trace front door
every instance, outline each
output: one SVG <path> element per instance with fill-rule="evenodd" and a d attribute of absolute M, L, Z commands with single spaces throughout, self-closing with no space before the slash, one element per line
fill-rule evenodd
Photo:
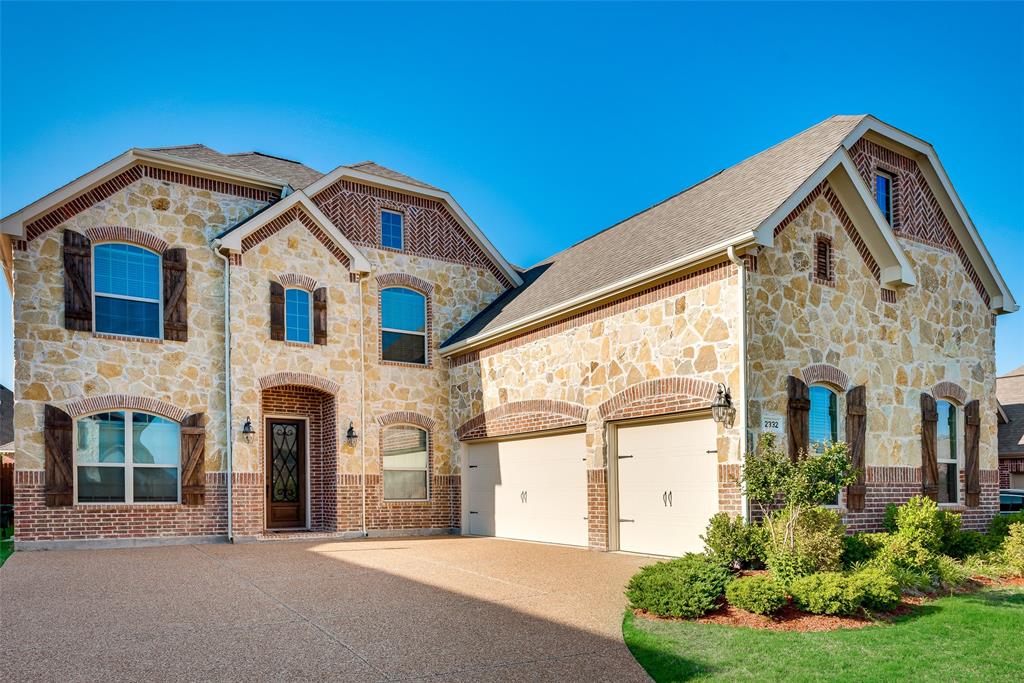
<path fill-rule="evenodd" d="M 306 464 L 304 421 L 272 418 L 267 420 L 266 428 L 267 442 L 267 481 L 266 485 L 267 507 L 267 529 L 306 528 L 306 492 L 305 488 Z"/>

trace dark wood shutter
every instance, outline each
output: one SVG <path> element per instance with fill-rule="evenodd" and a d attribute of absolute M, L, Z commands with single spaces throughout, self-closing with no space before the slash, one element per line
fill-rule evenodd
<path fill-rule="evenodd" d="M 313 293 L 313 331 L 314 343 L 320 345 L 325 345 L 327 342 L 327 289 L 324 287 L 316 289 Z"/>
<path fill-rule="evenodd" d="M 63 237 L 65 329 L 80 331 L 92 331 L 92 305 L 91 240 L 82 234 L 65 229 Z"/>
<path fill-rule="evenodd" d="M 284 340 L 285 336 L 285 291 L 283 286 L 279 283 L 270 281 L 270 325 L 271 331 L 270 335 L 272 340 Z"/>
<path fill-rule="evenodd" d="M 846 439 L 852 464 L 857 473 L 857 480 L 847 488 L 847 508 L 853 511 L 863 511 L 865 503 L 866 483 L 865 441 L 866 435 L 866 387 L 862 385 L 850 389 L 846 395 Z"/>
<path fill-rule="evenodd" d="M 787 378 L 787 392 L 788 396 L 787 415 L 788 445 L 790 457 L 794 462 L 798 460 L 801 453 L 806 453 L 809 448 L 809 414 L 810 404 L 808 387 L 802 380 L 790 374 Z"/>
<path fill-rule="evenodd" d="M 922 392 L 920 401 L 921 405 L 922 490 L 922 494 L 937 501 L 938 497 L 937 428 L 938 416 L 936 401 L 932 396 Z"/>
<path fill-rule="evenodd" d="M 969 401 L 964 407 L 965 419 L 965 469 L 966 503 L 967 507 L 979 507 L 981 495 L 979 454 L 980 440 L 980 404 L 978 400 Z"/>
<path fill-rule="evenodd" d="M 180 434 L 181 444 L 181 481 L 182 503 L 186 505 L 203 505 L 205 501 L 205 443 L 206 439 L 205 424 L 205 417 L 203 413 L 196 413 L 188 416 L 182 421 Z"/>
<path fill-rule="evenodd" d="M 73 456 L 72 419 L 66 412 L 47 403 L 44 407 L 45 478 L 45 503 L 47 507 L 68 506 L 73 505 Z"/>
<path fill-rule="evenodd" d="M 187 263 L 186 250 L 182 248 L 170 248 L 163 252 L 164 337 L 165 340 L 178 341 L 187 341 L 188 337 L 187 310 Z"/>

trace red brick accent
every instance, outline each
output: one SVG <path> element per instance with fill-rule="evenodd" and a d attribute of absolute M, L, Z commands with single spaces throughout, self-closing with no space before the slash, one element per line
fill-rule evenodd
<path fill-rule="evenodd" d="M 586 424 L 587 408 L 579 404 L 553 400 L 528 400 L 507 403 L 481 413 L 473 417 L 458 428 L 457 435 L 460 440 L 468 440 L 557 429 Z"/>
<path fill-rule="evenodd" d="M 805 383 L 809 385 L 822 383 L 827 384 L 841 391 L 846 391 L 849 387 L 849 379 L 846 373 L 834 366 L 824 363 L 815 364 L 809 365 L 801 370 L 801 374 Z"/>
<path fill-rule="evenodd" d="M 815 233 L 814 238 L 813 247 L 814 251 L 811 255 L 811 271 L 809 275 L 811 281 L 817 284 L 831 287 L 835 287 L 836 283 L 835 278 L 835 255 L 831 238 L 823 233 Z M 817 262 L 817 251 L 821 242 L 827 245 L 828 260 L 827 267 L 827 273 L 830 277 L 824 278 L 818 277 Z"/>
<path fill-rule="evenodd" d="M 342 233 L 355 244 L 386 251 L 411 254 L 487 269 L 507 288 L 513 285 L 503 271 L 462 227 L 442 202 L 347 180 L 341 180 L 316 194 L 312 200 Z M 403 213 L 403 250 L 396 250 L 382 246 L 380 218 L 382 208 Z"/>
<path fill-rule="evenodd" d="M 200 506 L 172 504 L 81 504 L 64 507 L 45 507 L 45 473 L 40 470 L 17 470 L 15 474 L 15 541 L 42 541 L 219 535 L 226 534 L 226 475 L 222 472 L 206 472 L 205 504 Z"/>
<path fill-rule="evenodd" d="M 242 254 L 237 252 L 232 252 L 228 254 L 229 265 L 234 266 L 242 266 Z"/>
<path fill-rule="evenodd" d="M 386 273 L 376 276 L 378 286 L 378 319 L 378 363 L 382 365 L 388 365 L 415 368 L 429 368 L 434 367 L 432 290 L 434 285 L 427 281 L 405 273 Z M 408 363 L 383 359 L 383 332 L 381 328 L 383 319 L 381 292 L 386 288 L 400 287 L 411 289 L 423 295 L 425 299 L 425 364 Z"/>
<path fill-rule="evenodd" d="M 280 284 L 286 288 L 296 288 L 311 292 L 317 288 L 317 280 L 310 276 L 292 273 L 286 273 L 279 276 Z"/>
<path fill-rule="evenodd" d="M 598 550 L 606 550 L 608 546 L 608 490 L 606 469 L 587 469 L 588 531 L 588 547 Z"/>
<path fill-rule="evenodd" d="M 144 165 L 134 165 L 100 185 L 51 210 L 46 214 L 26 225 L 26 241 L 32 241 L 49 230 L 60 225 L 99 202 L 104 200 L 144 177 L 182 184 L 190 187 L 243 197 L 269 203 L 280 197 L 279 193 L 235 184 Z"/>
<path fill-rule="evenodd" d="M 897 292 L 893 290 L 882 288 L 880 291 L 880 297 L 882 302 L 886 303 L 895 304 L 897 301 Z"/>
<path fill-rule="evenodd" d="M 445 475 L 433 474 L 430 478 L 429 501 L 383 501 L 383 477 L 378 474 L 367 475 L 366 495 L 367 527 L 370 530 L 446 529 L 459 528 L 461 515 L 461 481 L 459 475 Z M 359 501 L 358 475 L 356 478 L 356 485 L 350 489 L 349 499 L 353 496 L 355 501 Z"/>
<path fill-rule="evenodd" d="M 118 341 L 135 342 L 146 344 L 163 344 L 165 340 L 161 338 L 153 338 L 114 334 L 102 332 L 92 332 L 91 336 L 95 338 L 114 340 Z"/>
<path fill-rule="evenodd" d="M 937 400 L 947 400 L 951 399 L 962 406 L 968 402 L 967 391 L 955 383 L 948 381 L 939 381 L 932 389 L 932 395 Z"/>
<path fill-rule="evenodd" d="M 168 248 L 168 243 L 157 235 L 141 230 L 124 226 L 102 226 L 98 227 L 85 229 L 86 236 L 95 243 L 109 241 L 124 242 L 147 248 L 160 253 Z"/>
<path fill-rule="evenodd" d="M 296 221 L 303 225 L 314 237 L 324 245 L 346 269 L 350 268 L 350 259 L 347 253 L 317 223 L 300 205 L 296 205 L 242 239 L 242 250 L 243 254 L 279 231 Z"/>
<path fill-rule="evenodd" d="M 318 389 L 332 395 L 336 395 L 341 390 L 341 385 L 334 381 L 313 374 L 300 372 L 281 372 L 261 377 L 259 381 L 260 388 L 264 390 L 276 387 L 294 385 Z"/>
<path fill-rule="evenodd" d="M 893 230 L 899 237 L 916 241 L 943 249 L 958 256 L 967 274 L 986 304 L 990 305 L 990 298 L 979 275 L 974 268 L 916 161 L 895 152 L 863 137 L 851 147 L 849 152 L 861 175 L 874 194 L 876 190 L 874 180 L 875 170 L 881 170 L 893 177 Z"/>
<path fill-rule="evenodd" d="M 150 397 L 115 394 L 110 394 L 68 402 L 63 409 L 73 418 L 90 413 L 107 410 L 133 409 L 147 412 L 162 416 L 180 423 L 191 412 L 201 412 L 201 410 L 190 410 Z"/>
<path fill-rule="evenodd" d="M 621 391 L 600 405 L 598 411 L 602 420 L 616 420 L 628 418 L 653 416 L 709 407 L 717 389 L 715 383 L 693 377 L 673 377 L 641 382 Z"/>
<path fill-rule="evenodd" d="M 433 284 L 427 281 L 405 273 L 385 273 L 375 277 L 379 288 L 382 289 L 393 287 L 404 287 L 412 289 L 428 297 L 432 292 L 433 288 Z"/>
<path fill-rule="evenodd" d="M 999 485 L 1001 489 L 1011 488 L 1011 474 L 1024 474 L 1024 457 L 1000 457 L 999 462 Z"/>
<path fill-rule="evenodd" d="M 258 472 L 236 472 L 233 476 L 232 500 L 233 504 L 233 530 L 236 535 L 243 536 L 258 536 L 265 528 L 265 519 L 263 474 L 262 469 Z"/>
<path fill-rule="evenodd" d="M 637 292 L 605 302 L 588 310 L 571 315 L 480 349 L 453 356 L 448 359 L 450 367 L 456 367 L 541 339 L 669 298 L 729 277 L 737 272 L 732 263 L 726 260 L 680 276 Z"/>
<path fill-rule="evenodd" d="M 386 426 L 404 424 L 417 426 L 431 433 L 436 427 L 436 421 L 426 416 L 414 412 L 406 411 L 395 411 L 377 416 L 377 422 L 382 426 Z"/>
<path fill-rule="evenodd" d="M 719 511 L 727 513 L 734 517 L 743 515 L 741 478 L 742 465 L 738 463 L 718 463 L 718 485 Z"/>

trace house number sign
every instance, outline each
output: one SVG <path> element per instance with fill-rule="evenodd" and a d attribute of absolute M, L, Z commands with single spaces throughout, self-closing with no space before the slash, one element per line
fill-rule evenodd
<path fill-rule="evenodd" d="M 762 433 L 784 434 L 784 423 L 782 415 L 772 414 L 762 414 L 762 424 L 761 429 Z"/>

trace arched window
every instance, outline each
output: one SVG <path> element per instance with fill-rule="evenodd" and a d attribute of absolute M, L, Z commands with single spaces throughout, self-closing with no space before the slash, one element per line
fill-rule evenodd
<path fill-rule="evenodd" d="M 809 432 L 810 448 L 813 453 L 821 453 L 827 443 L 836 442 L 838 438 L 838 398 L 836 393 L 827 387 L 818 385 L 809 387 L 810 404 L 809 413 Z M 832 505 L 839 505 L 838 495 L 836 499 L 828 504 Z"/>
<path fill-rule="evenodd" d="M 160 255 L 142 247 L 120 243 L 104 243 L 94 246 L 94 291 L 95 331 L 130 336 L 162 338 L 162 303 L 161 292 L 162 272 Z"/>
<path fill-rule="evenodd" d="M 937 430 L 936 451 L 939 477 L 938 482 L 938 503 L 956 504 L 959 500 L 959 457 L 961 449 L 959 434 L 958 411 L 956 405 L 948 401 L 938 400 L 937 405 L 938 419 Z"/>
<path fill-rule="evenodd" d="M 381 351 L 383 360 L 425 365 L 427 357 L 426 342 L 426 296 L 413 290 L 401 287 L 393 287 L 381 290 Z"/>
<path fill-rule="evenodd" d="M 396 425 L 384 428 L 382 442 L 383 468 L 383 491 L 385 500 L 426 500 L 428 496 L 428 436 L 426 431 L 417 427 L 405 425 Z"/>
<path fill-rule="evenodd" d="M 75 483 L 76 501 L 80 503 L 125 503 L 180 502 L 180 424 L 171 420 L 141 411 L 122 410 L 98 413 L 75 420 Z"/>
<path fill-rule="evenodd" d="M 285 340 L 310 344 L 312 340 L 311 325 L 312 316 L 311 311 L 311 297 L 308 291 L 293 288 L 285 290 Z"/>

